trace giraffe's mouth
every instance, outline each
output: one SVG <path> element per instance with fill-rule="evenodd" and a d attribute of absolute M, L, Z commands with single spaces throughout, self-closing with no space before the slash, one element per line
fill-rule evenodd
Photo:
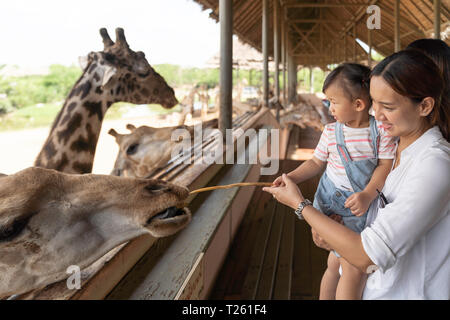
<path fill-rule="evenodd" d="M 163 220 L 168 219 L 185 214 L 185 212 L 184 208 L 178 208 L 174 206 L 172 206 L 159 213 L 152 217 L 147 221 L 147 224 L 151 222 L 151 220 L 156 219 Z"/>
<path fill-rule="evenodd" d="M 153 216 L 147 220 L 145 227 L 154 237 L 162 237 L 169 236 L 177 232 L 182 229 L 190 222 L 191 218 L 191 214 L 188 208 L 180 208 L 177 206 L 171 206 Z"/>

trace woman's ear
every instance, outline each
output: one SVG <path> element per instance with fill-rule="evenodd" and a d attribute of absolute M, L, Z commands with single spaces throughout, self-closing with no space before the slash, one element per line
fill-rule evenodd
<path fill-rule="evenodd" d="M 427 116 L 432 112 L 435 104 L 435 102 L 434 98 L 430 97 L 427 97 L 423 99 L 419 106 L 420 110 L 420 116 L 426 117 Z"/>

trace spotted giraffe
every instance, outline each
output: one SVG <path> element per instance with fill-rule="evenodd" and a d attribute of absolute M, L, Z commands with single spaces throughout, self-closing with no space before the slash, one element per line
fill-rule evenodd
<path fill-rule="evenodd" d="M 173 90 L 166 82 L 151 66 L 147 61 L 143 52 L 135 52 L 129 48 L 122 28 L 116 28 L 116 42 L 114 43 L 109 36 L 106 29 L 102 28 L 100 32 L 103 40 L 104 50 L 90 53 L 85 60 L 85 66 L 82 74 L 70 92 L 61 110 L 54 121 L 47 139 L 35 162 L 35 166 L 47 168 L 70 173 L 88 173 L 92 171 L 94 157 L 103 119 L 106 112 L 113 103 L 121 101 L 137 104 L 146 104 L 153 103 L 160 104 L 166 108 L 171 108 L 178 103 Z"/>

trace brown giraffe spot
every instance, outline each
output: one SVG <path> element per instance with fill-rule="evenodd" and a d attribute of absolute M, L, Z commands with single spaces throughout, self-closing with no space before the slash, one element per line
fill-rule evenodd
<path fill-rule="evenodd" d="M 91 64 L 91 65 L 88 70 L 88 73 L 92 73 L 97 68 L 97 64 L 95 63 Z"/>
<path fill-rule="evenodd" d="M 82 174 L 86 173 L 90 173 L 92 170 L 93 163 L 82 163 L 77 161 L 73 163 L 72 168 L 78 172 L 79 172 Z"/>
<path fill-rule="evenodd" d="M 77 103 L 75 102 L 73 102 L 68 105 L 69 106 L 62 108 L 65 110 L 62 112 L 66 114 L 59 125 L 59 126 L 63 126 L 70 118 L 73 110 L 77 105 Z"/>
<path fill-rule="evenodd" d="M 50 168 L 53 168 L 58 171 L 63 171 L 65 168 L 69 163 L 69 161 L 66 154 L 64 153 L 59 161 L 55 163 L 54 164 L 53 166 L 49 165 L 46 167 Z"/>
<path fill-rule="evenodd" d="M 95 90 L 95 94 L 96 93 L 101 95 L 103 92 L 102 88 L 100 87 L 102 86 L 98 86 Z"/>
<path fill-rule="evenodd" d="M 71 112 L 72 112 L 74 108 L 75 108 L 77 104 L 76 102 L 74 102 L 70 103 L 67 107 L 68 111 Z"/>
<path fill-rule="evenodd" d="M 97 81 L 101 80 L 100 79 L 100 77 L 97 72 L 95 72 L 93 78 Z"/>
<path fill-rule="evenodd" d="M 70 147 L 71 150 L 77 152 L 84 152 L 82 151 L 88 152 L 93 154 L 95 152 L 96 144 L 95 134 L 93 132 L 92 128 L 90 124 L 87 124 L 86 127 L 87 134 L 87 138 L 84 138 L 82 134 L 81 133 L 77 140 L 72 143 Z"/>
<path fill-rule="evenodd" d="M 90 117 L 95 114 L 98 116 L 99 121 L 102 121 L 103 119 L 103 115 L 101 106 L 101 102 L 91 102 L 87 101 L 83 103 L 83 107 L 89 111 L 89 117 Z"/>
<path fill-rule="evenodd" d="M 57 131 L 58 141 L 60 144 L 62 140 L 63 141 L 62 143 L 66 144 L 71 136 L 74 130 L 80 127 L 83 118 L 82 117 L 80 113 L 75 113 L 72 118 L 68 121 L 67 126 L 62 130 L 58 132 Z"/>
<path fill-rule="evenodd" d="M 78 95 L 80 91 L 81 93 L 82 91 L 81 99 L 83 99 L 88 95 L 90 91 L 92 86 L 90 82 L 88 82 L 88 81 L 81 85 L 80 84 L 79 92 L 77 93 Z"/>
<path fill-rule="evenodd" d="M 44 147 L 44 151 L 47 158 L 47 159 L 51 159 L 57 152 L 54 145 L 53 141 L 49 141 Z"/>

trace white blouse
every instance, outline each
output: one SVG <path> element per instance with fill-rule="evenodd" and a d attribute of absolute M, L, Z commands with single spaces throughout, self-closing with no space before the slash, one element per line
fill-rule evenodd
<path fill-rule="evenodd" d="M 363 295 L 363 299 L 450 299 L 450 145 L 443 137 L 436 125 L 401 152 L 400 164 L 388 176 L 382 191 L 390 203 L 380 210 L 377 201 L 373 202 L 369 210 L 366 227 L 361 234 L 362 243 L 365 251 L 372 261 L 378 266 L 378 270 L 369 276 Z"/>

